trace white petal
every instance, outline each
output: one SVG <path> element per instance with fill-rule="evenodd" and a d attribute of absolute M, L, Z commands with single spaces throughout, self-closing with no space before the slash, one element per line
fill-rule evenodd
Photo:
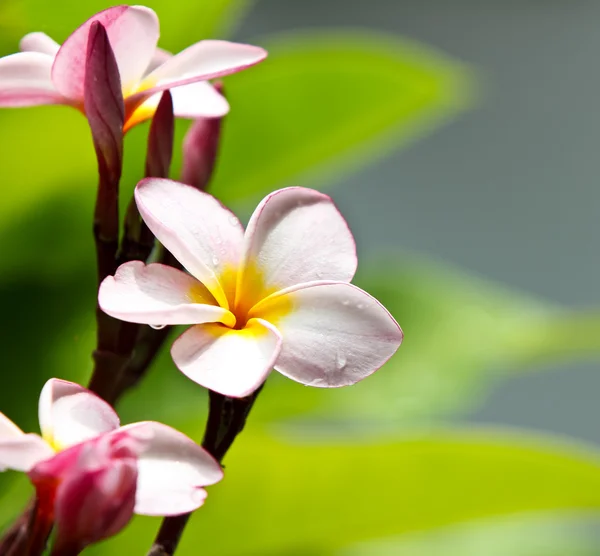
<path fill-rule="evenodd" d="M 208 82 L 203 81 L 175 88 L 170 91 L 173 99 L 174 113 L 175 117 L 194 119 L 202 117 L 212 118 L 221 117 L 228 113 L 229 109 L 229 102 Z"/>
<path fill-rule="evenodd" d="M 300 187 L 291 187 L 274 192 L 265 198 L 253 213 L 246 230 L 244 271 L 238 278 L 238 289 L 235 302 L 248 308 L 270 293 L 298 284 L 318 280 L 350 281 L 355 273 L 357 263 L 355 242 L 346 222 L 333 203 L 330 197 L 314 190 Z"/>
<path fill-rule="evenodd" d="M 266 379 L 272 369 L 281 348 L 281 339 L 276 329 L 269 324 L 259 319 L 251 319 L 243 330 L 229 329 L 223 326 L 210 324 L 194 326 L 182 334 L 173 344 L 171 352 L 175 365 L 192 380 L 209 389 L 231 397 L 244 397 L 255 391 Z"/>
<path fill-rule="evenodd" d="M 158 67 L 163 64 L 173 56 L 172 53 L 164 49 L 157 47 L 148 67 L 146 71 L 147 75 L 153 71 Z"/>
<path fill-rule="evenodd" d="M 145 422 L 125 426 L 119 431 L 134 435 L 151 436 L 145 442 L 146 448 L 138 457 L 138 479 L 135 512 L 144 515 L 175 515 L 192 511 L 201 506 L 207 494 L 202 487 L 213 484 L 221 480 L 223 473 L 219 465 L 209 453 L 185 435 L 166 425 L 154 422 Z"/>
<path fill-rule="evenodd" d="M 54 58 L 60 48 L 59 44 L 46 34 L 41 32 L 34 32 L 26 35 L 22 38 L 19 44 L 20 50 L 24 52 L 29 51 L 42 53 L 50 56 Z"/>
<path fill-rule="evenodd" d="M 202 118 L 216 118 L 224 116 L 229 110 L 229 102 L 208 82 L 198 82 L 171 89 L 173 104 L 174 116 L 181 118 L 193 119 Z M 151 97 L 133 110 L 128 116 L 128 122 L 127 127 L 129 128 L 152 117 L 154 114 L 162 96 L 162 91 Z"/>
<path fill-rule="evenodd" d="M 13 422 L 9 419 L 4 414 L 0 413 L 0 441 L 5 439 L 14 438 L 24 435 L 23 431 Z"/>
<path fill-rule="evenodd" d="M 40 395 L 39 406 L 39 412 L 40 428 L 44 439 L 55 448 L 62 449 L 97 436 L 102 433 L 114 430 L 119 427 L 119 418 L 110 405 L 93 393 L 77 384 L 57 379 L 50 379 L 45 385 Z"/>
<path fill-rule="evenodd" d="M 52 64 L 52 57 L 38 52 L 21 52 L 0 58 L 0 107 L 17 107 L 63 103 L 68 103 L 57 91 L 52 82 L 50 75 Z"/>
<path fill-rule="evenodd" d="M 0 472 L 9 469 L 27 472 L 38 463 L 54 456 L 54 451 L 46 441 L 36 434 L 22 434 L 11 438 L 4 438 L 0 439 Z"/>
<path fill-rule="evenodd" d="M 337 387 L 354 384 L 376 371 L 395 353 L 402 341 L 402 332 L 396 321 L 378 301 L 362 290 L 350 284 L 338 282 L 306 283 L 274 295 L 261 303 L 252 310 L 251 315 L 267 320 L 277 327 L 283 338 L 283 346 L 275 366 L 277 371 L 303 384 L 321 387 Z"/>
<path fill-rule="evenodd" d="M 161 264 L 146 265 L 140 261 L 132 261 L 119 267 L 114 277 L 109 276 L 102 282 L 99 292 L 99 304 L 103 311 L 112 316 L 126 321 L 154 325 L 196 324 L 210 322 L 224 322 L 230 326 L 235 325 L 235 317 L 225 309 L 219 307 L 210 292 L 196 279 L 181 271 Z"/>
<path fill-rule="evenodd" d="M 140 212 L 148 227 L 159 240 L 191 274 L 204 284 L 222 307 L 229 308 L 228 297 L 232 297 L 235 286 L 235 272 L 240 263 L 243 244 L 243 229 L 238 219 L 213 197 L 190 186 L 166 179 L 148 178 L 139 183 L 135 191 L 135 198 Z"/>
<path fill-rule="evenodd" d="M 160 91 L 200 81 L 205 81 L 237 72 L 247 68 L 265 59 L 267 52 L 262 48 L 250 45 L 216 40 L 205 40 L 195 44 L 168 59 L 145 78 L 142 86 L 147 85 L 146 90 L 142 90 L 141 95 L 150 95 Z"/>

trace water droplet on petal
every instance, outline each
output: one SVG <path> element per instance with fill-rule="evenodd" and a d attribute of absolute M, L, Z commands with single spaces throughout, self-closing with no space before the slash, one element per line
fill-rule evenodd
<path fill-rule="evenodd" d="M 168 325 L 164 324 L 159 325 L 155 324 L 150 324 L 150 327 L 156 330 L 160 330 L 165 328 Z"/>
<path fill-rule="evenodd" d="M 316 273 L 316 277 L 318 278 L 322 278 L 323 274 L 321 271 L 317 271 Z"/>
<path fill-rule="evenodd" d="M 360 303 L 358 303 L 356 307 L 360 310 L 364 308 L 364 304 Z"/>
<path fill-rule="evenodd" d="M 346 367 L 347 361 L 345 354 L 341 352 L 338 352 L 336 358 L 336 365 L 339 370 L 342 370 Z"/>
<path fill-rule="evenodd" d="M 219 264 L 219 260 L 216 256 L 212 258 L 212 262 L 215 266 Z"/>
<path fill-rule="evenodd" d="M 230 215 L 229 218 L 229 223 L 234 226 L 238 226 L 238 220 L 234 215 Z"/>
<path fill-rule="evenodd" d="M 350 302 L 349 300 L 345 300 L 341 303 L 345 306 L 347 306 L 351 303 Z"/>

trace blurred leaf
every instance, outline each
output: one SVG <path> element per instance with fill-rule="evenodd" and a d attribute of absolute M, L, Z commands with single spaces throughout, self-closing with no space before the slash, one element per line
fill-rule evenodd
<path fill-rule="evenodd" d="M 500 433 L 490 430 L 469 433 L 443 432 L 420 435 L 400 441 L 372 438 L 370 445 L 293 443 L 276 440 L 250 427 L 242 435 L 227 460 L 227 473 L 223 483 L 210 489 L 207 505 L 195 515 L 187 529 L 178 555 L 196 555 L 200 546 L 204 556 L 225 556 L 283 554 L 331 555 L 338 549 L 360 541 L 433 528 L 477 518 L 537 510 L 600 509 L 600 457 L 586 448 L 524 435 Z M 138 519 L 118 538 L 92 550 L 88 554 L 144 554 L 159 524 L 157 519 Z M 183 427 L 187 433 L 197 437 L 197 428 Z"/>
<path fill-rule="evenodd" d="M 592 533 L 598 521 L 582 520 L 583 516 L 541 515 L 524 515 L 499 519 L 477 521 L 421 533 L 363 543 L 341 550 L 336 556 L 593 556 L 598 554 L 598 537 Z"/>
<path fill-rule="evenodd" d="M 232 31 L 234 26 L 252 4 L 252 0 L 196 0 L 192 2 L 175 2 L 168 0 L 145 0 L 144 5 L 156 11 L 160 21 L 162 35 L 161 46 L 170 50 L 178 51 L 201 39 L 210 38 L 223 38 Z M 60 9 L 53 3 L 42 0 L 22 0 L 26 16 L 28 31 L 44 31 L 58 41 L 63 42 L 69 34 L 92 15 L 116 4 L 106 0 L 88 0 L 84 2 L 77 0 L 61 0 Z"/>
<path fill-rule="evenodd" d="M 248 71 L 227 78 L 226 91 L 233 108 L 227 119 L 221 158 L 212 191 L 227 203 L 264 193 L 292 182 L 320 186 L 386 154 L 399 144 L 418 137 L 471 102 L 470 75 L 463 66 L 419 44 L 391 36 L 355 31 L 307 30 L 259 42 L 270 51 L 267 61 Z"/>

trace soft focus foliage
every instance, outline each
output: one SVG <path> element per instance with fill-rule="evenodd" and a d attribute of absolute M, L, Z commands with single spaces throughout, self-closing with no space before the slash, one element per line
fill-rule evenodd
<path fill-rule="evenodd" d="M 357 282 L 388 306 L 406 333 L 405 345 L 383 370 L 357 387 L 334 391 L 309 390 L 273 375 L 258 402 L 247 427 L 226 460 L 227 478 L 211 492 L 209 504 L 194 517 L 178 554 L 232 555 L 349 556 L 401 554 L 424 556 L 481 554 L 478 543 L 498 548 L 497 556 L 589 556 L 592 543 L 576 529 L 578 521 L 533 518 L 513 524 L 477 523 L 440 531 L 436 528 L 474 519 L 530 511 L 600 508 L 600 457 L 589 449 L 518 433 L 430 431 L 417 430 L 407 437 L 406 429 L 475 404 L 497 370 L 523 370 L 532 362 L 598 352 L 599 325 L 595 316 L 566 315 L 558 308 L 414 257 L 389 252 L 376 264 L 359 251 L 360 264 Z M 307 30 L 253 41 L 271 51 L 267 63 L 223 82 L 233 111 L 225 120 L 222 150 L 213 192 L 247 214 L 248 202 L 277 187 L 298 184 L 323 188 L 406 142 L 420 138 L 473 101 L 470 70 L 421 44 L 364 32 Z M 3 327 L 0 409 L 26 430 L 34 429 L 36 417 L 30 410 L 44 381 L 52 375 L 85 383 L 89 376 L 94 336 L 95 269 L 90 226 L 96 178 L 96 162 L 85 119 L 68 107 L 0 111 L 0 145 L 3 194 L 0 206 L 0 305 L 11 326 Z M 166 352 L 146 379 L 118 408 L 125 422 L 147 419 L 163 421 L 200 440 L 207 409 L 204 393 L 176 372 Z M 148 1 L 161 17 L 161 46 L 176 51 L 204 37 L 225 38 L 251 3 L 241 0 Z M 59 0 L 58 5 L 36 0 L 8 0 L 0 6 L 0 54 L 14 52 L 19 36 L 40 29 L 60 40 L 89 15 L 109 5 L 106 1 Z M 159 520 L 139 517 L 120 537 L 88 550 L 89 554 L 145 553 Z M 143 172 L 146 126 L 131 131 L 126 140 L 123 207 Z M 10 521 L 29 494 L 27 483 L 6 472 L 0 479 L 0 528 Z M 176 143 L 180 145 L 187 123 L 178 123 Z M 182 155 L 176 151 L 174 178 Z M 534 539 L 556 539 L 536 545 Z"/>

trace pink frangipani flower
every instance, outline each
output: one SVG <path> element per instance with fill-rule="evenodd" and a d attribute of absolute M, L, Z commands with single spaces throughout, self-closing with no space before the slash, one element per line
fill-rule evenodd
<path fill-rule="evenodd" d="M 35 486 L 42 506 L 48 508 L 57 524 L 57 543 L 73 547 L 80 547 L 116 533 L 127 523 L 133 512 L 145 515 L 174 515 L 193 511 L 202 505 L 206 497 L 204 486 L 216 483 L 222 478 L 222 470 L 210 454 L 186 436 L 172 428 L 157 422 L 142 422 L 120 427 L 118 417 L 110 405 L 82 386 L 62 380 L 50 379 L 42 390 L 39 403 L 39 415 L 41 435 L 25 433 L 0 412 L 0 470 L 13 469 L 26 472 Z"/>
<path fill-rule="evenodd" d="M 190 274 L 162 265 L 134 261 L 120 266 L 114 277 L 106 277 L 99 290 L 99 304 L 106 313 L 119 319 L 156 326 L 180 324 L 193 325 L 174 342 L 171 353 L 176 366 L 188 377 L 207 388 L 228 396 L 243 397 L 255 391 L 273 369 L 305 385 L 321 387 L 338 387 L 353 384 L 374 372 L 392 356 L 402 342 L 402 332 L 396 321 L 376 299 L 350 283 L 357 266 L 355 244 L 347 224 L 329 197 L 314 190 L 297 187 L 282 189 L 267 196 L 254 212 L 245 231 L 237 218 L 213 197 L 190 186 L 165 179 L 150 179 L 139 182 L 134 193 L 141 216 L 158 239 L 176 258 Z"/>
<path fill-rule="evenodd" d="M 160 92 L 168 89 L 172 90 L 175 115 L 183 118 L 220 117 L 229 111 L 228 103 L 207 80 L 237 72 L 257 63 L 266 58 L 266 52 L 259 47 L 217 40 L 200 41 L 174 56 L 158 48 L 159 28 L 158 18 L 152 9 L 141 6 L 118 5 L 105 10 L 93 16 L 72 33 L 61 46 L 45 34 L 37 32 L 26 35 L 20 42 L 21 52 L 0 58 L 0 106 L 13 107 L 53 104 L 67 104 L 83 111 L 85 73 L 88 35 L 93 22 L 104 25 L 118 66 L 125 107 L 125 131 L 152 116 L 160 99 Z"/>

